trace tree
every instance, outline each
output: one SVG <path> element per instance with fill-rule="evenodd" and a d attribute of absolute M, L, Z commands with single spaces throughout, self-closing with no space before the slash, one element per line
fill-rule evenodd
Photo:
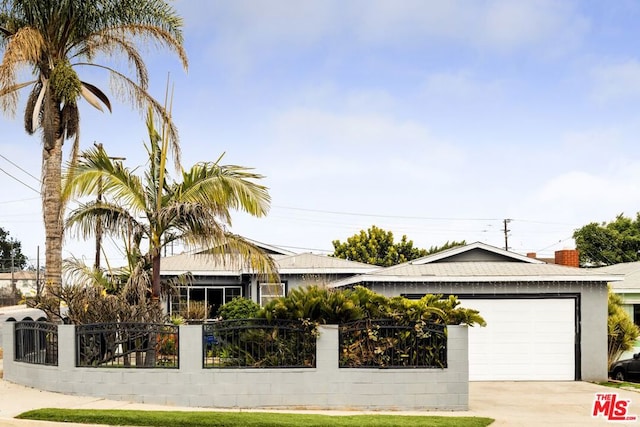
<path fill-rule="evenodd" d="M 624 217 L 623 214 L 618 215 L 614 221 L 599 223 L 592 222 L 575 231 L 573 237 L 580 255 L 580 264 L 584 266 L 603 266 L 626 262 L 640 261 L 640 212 L 635 219 Z"/>
<path fill-rule="evenodd" d="M 9 233 L 0 227 L 0 271 L 9 272 L 13 269 L 18 270 L 22 270 L 27 264 L 27 258 L 21 251 L 21 242 L 9 237 Z"/>
<path fill-rule="evenodd" d="M 100 221 L 105 232 L 117 236 L 129 236 L 132 243 L 127 252 L 141 265 L 138 269 L 143 273 L 147 265 L 151 265 L 151 278 L 152 298 L 158 301 L 160 294 L 160 266 L 162 249 L 174 241 L 179 240 L 195 247 L 206 247 L 217 253 L 232 252 L 238 253 L 257 271 L 275 275 L 275 265 L 272 259 L 256 246 L 244 239 L 227 231 L 231 224 L 231 210 L 240 210 L 257 217 L 265 216 L 271 203 L 267 188 L 255 182 L 263 177 L 244 167 L 232 165 L 220 165 L 221 157 L 215 162 L 202 162 L 181 173 L 181 181 L 172 181 L 165 168 L 169 147 L 165 120 L 159 134 L 154 123 L 153 114 L 149 109 L 147 120 L 149 142 L 146 147 L 149 157 L 147 169 L 142 177 L 135 174 L 137 169 L 132 170 L 124 167 L 121 162 L 112 160 L 101 146 L 87 150 L 65 175 L 65 196 L 84 197 L 95 193 L 100 185 L 103 193 L 103 198 L 82 204 L 69 214 L 67 226 L 78 231 L 79 235 L 86 238 L 94 234 L 96 222 Z M 149 248 L 146 254 L 141 254 L 141 243 L 144 239 Z"/>
<path fill-rule="evenodd" d="M 111 111 L 110 101 L 102 91 L 92 84 L 82 81 L 77 73 L 78 67 L 96 67 L 109 73 L 118 94 L 138 108 L 150 105 L 160 114 L 166 115 L 162 107 L 147 94 L 148 72 L 135 43 L 163 47 L 177 53 L 186 69 L 188 60 L 182 46 L 182 20 L 166 2 L 161 0 L 94 0 L 90 1 L 68 0 L 49 1 L 37 0 L 0 0 L 0 47 L 5 49 L 0 67 L 0 108 L 11 116 L 15 113 L 20 89 L 31 88 L 26 105 L 24 118 L 25 130 L 31 135 L 40 127 L 43 146 L 42 157 L 42 196 L 45 233 L 46 282 L 48 287 L 59 287 L 61 280 L 64 203 L 61 197 L 62 149 L 65 140 L 73 138 L 72 162 L 79 148 L 79 114 L 77 101 L 83 98 L 101 111 L 104 104 Z M 108 57 L 123 56 L 136 75 L 132 78 L 114 68 L 93 62 L 102 55 Z M 17 83 L 18 72 L 26 67 L 30 69 L 34 80 Z"/>
<path fill-rule="evenodd" d="M 618 360 L 623 352 L 631 350 L 634 346 L 636 340 L 640 334 L 640 331 L 628 314 L 622 307 L 622 300 L 620 296 L 610 291 L 609 289 L 608 302 L 608 366 L 610 366 Z"/>
<path fill-rule="evenodd" d="M 349 238 L 343 243 L 338 240 L 333 240 L 334 252 L 332 256 L 345 259 L 381 266 L 390 266 L 395 265 L 457 246 L 467 244 L 463 241 L 461 242 L 451 241 L 440 247 L 432 247 L 428 250 L 413 247 L 413 241 L 407 239 L 407 235 L 403 235 L 399 243 L 394 243 L 393 233 L 379 228 L 374 225 L 366 231 L 362 230 L 358 233 Z"/>

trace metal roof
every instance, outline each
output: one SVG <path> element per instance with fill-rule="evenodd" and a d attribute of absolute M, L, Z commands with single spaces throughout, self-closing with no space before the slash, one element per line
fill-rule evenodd
<path fill-rule="evenodd" d="M 612 288 L 615 290 L 640 290 L 640 262 L 629 262 L 625 263 L 621 263 L 593 269 L 593 271 L 601 271 L 602 273 L 615 274 L 620 274 L 624 275 L 624 281 L 620 282 L 612 283 Z"/>
<path fill-rule="evenodd" d="M 222 255 L 200 254 L 180 254 L 180 255 L 162 258 L 161 263 L 161 274 L 166 276 L 180 274 L 189 272 L 194 275 L 215 276 L 236 276 L 244 274 L 252 274 L 253 270 L 240 256 L 232 254 Z M 311 273 L 320 274 L 359 274 L 373 271 L 381 267 L 322 255 L 307 253 L 292 255 L 271 255 L 277 265 L 279 274 L 307 274 Z"/>
<path fill-rule="evenodd" d="M 379 269 L 372 272 L 332 282 L 329 286 L 334 288 L 353 285 L 361 283 L 371 283 L 375 282 L 388 283 L 393 282 L 400 283 L 404 282 L 419 283 L 450 282 L 470 283 L 489 282 L 594 282 L 604 283 L 620 281 L 624 279 L 623 275 L 610 272 L 552 264 L 506 251 L 487 245 L 478 242 L 459 247 L 430 256 L 394 266 Z M 456 261 L 462 253 L 476 251 L 487 251 L 498 256 L 492 260 L 472 260 Z"/>

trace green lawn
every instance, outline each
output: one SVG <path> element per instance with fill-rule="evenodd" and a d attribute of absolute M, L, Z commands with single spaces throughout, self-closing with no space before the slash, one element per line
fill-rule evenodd
<path fill-rule="evenodd" d="M 597 382 L 597 384 L 601 385 L 615 388 L 636 389 L 640 392 L 640 383 L 625 382 L 617 381 L 607 381 L 603 382 Z"/>
<path fill-rule="evenodd" d="M 20 414 L 17 418 L 34 420 L 96 424 L 139 426 L 196 427 L 215 427 L 219 426 L 230 427 L 281 427 L 322 427 L 326 426 L 345 427 L 373 427 L 462 426 L 481 427 L 490 425 L 494 420 L 489 418 L 448 416 L 415 416 L 371 415 L 333 416 L 326 415 L 248 412 L 200 412 L 160 411 L 106 410 L 82 410 L 45 408 Z"/>

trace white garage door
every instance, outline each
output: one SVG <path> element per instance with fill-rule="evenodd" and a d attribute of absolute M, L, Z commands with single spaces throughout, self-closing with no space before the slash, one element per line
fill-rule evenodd
<path fill-rule="evenodd" d="M 469 380 L 474 381 L 513 380 L 575 380 L 575 299 L 469 299 L 461 300 L 462 306 L 477 309 L 488 324 L 483 328 L 476 326 L 469 329 Z"/>

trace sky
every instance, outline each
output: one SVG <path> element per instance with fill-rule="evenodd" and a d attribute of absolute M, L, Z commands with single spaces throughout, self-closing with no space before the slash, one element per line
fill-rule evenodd
<path fill-rule="evenodd" d="M 263 175 L 272 199 L 269 215 L 262 219 L 235 212 L 231 231 L 257 241 L 299 252 L 332 253 L 334 240 L 343 240 L 374 225 L 393 232 L 397 241 L 404 235 L 424 249 L 454 240 L 478 241 L 504 248 L 506 219 L 508 250 L 551 257 L 555 250 L 574 248 L 573 231 L 589 223 L 613 221 L 619 213 L 632 218 L 640 211 L 640 48 L 640 3 L 633 1 L 479 0 L 475 1 L 379 0 L 271 0 L 259 1 L 178 0 L 171 3 L 184 19 L 185 46 L 190 62 L 186 73 L 175 56 L 142 46 L 142 52 L 151 73 L 150 93 L 162 101 L 168 78 L 174 89 L 173 116 L 180 133 L 183 167 L 225 155 L 220 163 L 244 165 Z M 0 226 L 22 243 L 22 251 L 35 266 L 38 250 L 44 260 L 44 232 L 39 195 L 41 144 L 39 137 L 25 134 L 20 113 L 14 118 L 0 117 Z M 126 157 L 125 166 L 144 169 L 146 130 L 143 117 L 126 103 L 114 101 L 112 113 L 102 113 L 81 102 L 81 146 L 102 143 L 110 156 Z M 62 255 L 93 260 L 95 243 L 69 234 Z M 80 77 L 110 92 L 106 75 L 79 69 Z M 111 264 L 123 264 L 118 241 L 105 241 L 105 252 Z"/>

